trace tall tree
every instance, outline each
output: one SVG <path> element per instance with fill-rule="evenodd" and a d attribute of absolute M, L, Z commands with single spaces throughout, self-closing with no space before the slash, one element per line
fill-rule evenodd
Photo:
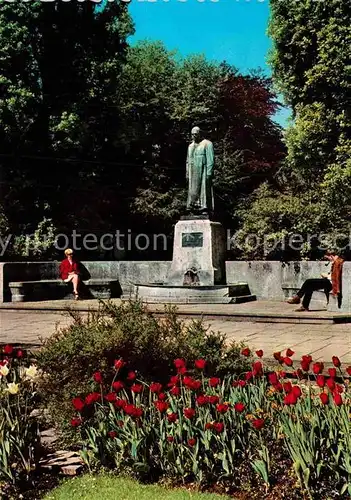
<path fill-rule="evenodd" d="M 0 115 L 1 124 L 0 139 L 2 146 L 2 179 L 5 196 L 5 209 L 11 209 L 13 225 L 22 228 L 41 218 L 43 211 L 55 216 L 64 209 L 68 221 L 75 222 L 84 211 L 85 206 L 91 224 L 97 209 L 89 210 L 90 199 L 78 189 L 84 181 L 85 188 L 96 185 L 96 178 L 104 175 L 103 168 L 99 168 L 99 164 L 111 150 L 115 132 L 118 127 L 118 115 L 115 105 L 115 95 L 127 45 L 126 38 L 134 30 L 124 1 L 109 3 L 98 12 L 93 3 L 60 2 L 48 3 L 36 1 L 29 3 L 19 2 L 15 4 L 4 2 L 0 4 Z M 76 162 L 61 162 L 62 158 L 76 159 Z"/>
<path fill-rule="evenodd" d="M 182 59 L 175 53 L 167 51 L 161 43 L 142 43 L 129 49 L 128 57 L 123 74 L 129 85 L 123 84 L 122 88 L 127 89 L 122 96 L 122 107 L 125 111 L 126 125 L 123 129 L 129 131 L 123 137 L 130 153 L 139 151 L 139 157 L 133 157 L 143 165 L 133 206 L 135 211 L 155 228 L 164 226 L 171 230 L 171 225 L 181 213 L 185 203 L 185 165 L 186 151 L 193 125 L 200 125 L 214 142 L 216 149 L 216 214 L 222 221 L 232 225 L 240 198 L 248 194 L 263 180 L 271 179 L 281 158 L 283 148 L 280 129 L 271 119 L 277 107 L 275 96 L 271 90 L 269 81 L 257 75 L 243 76 L 229 65 L 209 62 L 202 56 L 194 56 Z"/>
<path fill-rule="evenodd" d="M 271 57 L 271 62 L 275 83 L 284 96 L 287 103 L 292 107 L 295 120 L 295 124 L 290 128 L 286 136 L 288 153 L 286 165 L 293 171 L 300 185 L 313 188 L 321 181 L 328 166 L 339 162 L 340 147 L 351 158 L 351 3 L 338 0 L 331 0 L 327 2 L 317 2 L 313 0 L 294 2 L 287 0 L 271 0 L 271 17 L 269 30 L 274 46 Z"/>

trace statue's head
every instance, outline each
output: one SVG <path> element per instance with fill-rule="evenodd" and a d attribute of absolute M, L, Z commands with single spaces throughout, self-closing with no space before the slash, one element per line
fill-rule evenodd
<path fill-rule="evenodd" d="M 191 135 L 192 139 L 196 142 L 199 142 L 202 136 L 202 132 L 200 128 L 201 127 L 196 126 L 194 127 L 193 127 L 191 131 Z"/>

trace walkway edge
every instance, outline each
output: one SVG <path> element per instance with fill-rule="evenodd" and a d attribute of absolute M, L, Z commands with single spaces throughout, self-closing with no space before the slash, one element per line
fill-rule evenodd
<path fill-rule="evenodd" d="M 186 304 L 182 305 L 177 304 L 177 315 L 190 318 L 202 318 L 206 320 L 217 319 L 238 322 L 248 321 L 253 322 L 281 323 L 304 324 L 340 324 L 351 323 L 351 314 L 335 314 L 319 312 L 302 313 L 279 313 L 260 311 L 245 312 L 238 310 L 232 310 L 237 306 L 229 305 L 227 310 L 223 310 L 222 306 L 219 311 L 216 305 L 204 304 L 206 311 L 200 310 L 201 305 L 197 303 L 197 308 L 189 308 Z M 36 303 L 32 302 L 28 303 L 0 303 L 0 310 L 11 311 L 26 311 L 57 312 L 57 313 L 70 311 L 89 312 L 97 311 L 101 307 L 99 303 L 89 304 L 90 301 L 74 302 L 68 301 L 67 305 L 61 302 L 55 306 L 52 302 L 46 303 Z M 164 315 L 166 304 L 162 305 L 157 305 L 147 304 L 149 311 L 158 315 Z"/>

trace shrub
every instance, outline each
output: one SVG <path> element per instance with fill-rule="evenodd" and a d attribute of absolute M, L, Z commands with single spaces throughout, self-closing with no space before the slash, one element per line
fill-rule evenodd
<path fill-rule="evenodd" d="M 215 371 L 221 375 L 241 372 L 247 368 L 247 362 L 240 358 L 240 346 L 234 343 L 228 346 L 225 341 L 225 335 L 207 331 L 202 321 L 197 320 L 187 323 L 179 320 L 174 307 L 166 308 L 164 317 L 159 318 L 154 316 L 140 303 L 131 301 L 118 306 L 108 302 L 102 303 L 99 311 L 91 314 L 85 319 L 79 314 L 71 312 L 74 321 L 72 325 L 59 331 L 46 341 L 37 356 L 38 364 L 45 374 L 41 381 L 40 391 L 44 402 L 55 422 L 62 431 L 68 441 L 73 437 L 70 425 L 70 399 L 90 391 L 92 374 L 97 370 L 102 373 L 104 378 L 114 377 L 111 370 L 114 360 L 121 358 L 128 359 L 128 365 L 123 371 L 136 370 L 139 377 L 146 381 L 156 379 L 165 382 L 174 359 L 185 358 L 191 362 L 196 359 L 205 357 L 212 360 L 208 367 L 209 374 Z"/>
<path fill-rule="evenodd" d="M 211 485 L 225 482 L 243 493 L 243 477 L 251 489 L 259 480 L 268 492 L 277 482 L 279 497 L 284 482 L 283 498 L 332 498 L 351 494 L 351 471 L 350 462 L 351 446 L 349 378 L 345 374 L 337 357 L 333 357 L 334 368 L 330 368 L 327 375 L 321 375 L 324 369 L 323 362 L 314 363 L 310 355 L 302 356 L 300 368 L 293 367 L 293 351 L 287 350 L 285 356 L 275 352 L 275 357 L 290 373 L 280 368 L 273 372 L 267 372 L 261 359 L 254 361 L 251 369 L 240 377 L 228 375 L 223 378 L 206 376 L 206 360 L 195 361 L 195 368 L 181 359 L 174 360 L 175 370 L 169 373 L 167 383 L 149 383 L 123 375 L 123 359 L 114 366 L 114 378 L 112 382 L 95 373 L 92 383 L 92 392 L 72 400 L 72 427 L 78 430 L 84 443 L 82 455 L 89 468 L 104 465 L 142 477 L 155 478 L 166 477 L 184 482 L 195 482 L 201 485 Z M 289 483 L 293 472 L 297 476 L 298 486 Z M 351 375 L 351 366 L 345 369 Z M 268 498 L 277 498 L 273 492 Z M 243 355 L 250 355 L 245 349 Z M 289 491 L 291 486 L 296 492 Z"/>
<path fill-rule="evenodd" d="M 28 366 L 25 357 L 25 353 L 20 349 L 15 349 L 10 345 L 6 345 L 0 352 L 0 481 L 15 483 L 20 478 L 27 479 L 30 473 L 35 466 L 37 459 L 39 436 L 38 423 L 32 415 L 36 402 L 36 392 L 35 388 L 37 375 L 37 369 L 34 365 Z"/>

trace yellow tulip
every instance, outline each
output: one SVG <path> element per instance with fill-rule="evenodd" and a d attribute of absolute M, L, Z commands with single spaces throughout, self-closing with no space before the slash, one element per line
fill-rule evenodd
<path fill-rule="evenodd" d="M 7 392 L 8 392 L 13 395 L 14 395 L 18 394 L 19 390 L 19 384 L 13 383 L 9 383 L 7 387 Z"/>
<path fill-rule="evenodd" d="M 27 378 L 32 379 L 32 380 L 36 378 L 38 371 L 36 366 L 35 365 L 31 365 L 26 371 L 25 374 Z"/>
<path fill-rule="evenodd" d="M 0 375 L 3 376 L 7 376 L 9 372 L 9 370 L 7 366 L 5 364 L 4 366 L 0 366 Z"/>

